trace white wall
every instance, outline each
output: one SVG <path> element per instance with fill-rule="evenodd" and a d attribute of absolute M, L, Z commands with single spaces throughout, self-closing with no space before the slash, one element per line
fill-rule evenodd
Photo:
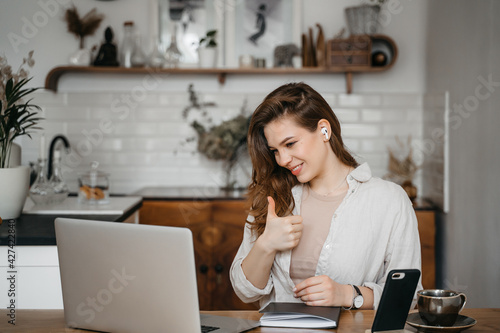
<path fill-rule="evenodd" d="M 88 169 L 91 161 L 96 160 L 100 162 L 101 168 L 111 174 L 111 193 L 131 193 L 145 186 L 224 186 L 221 163 L 212 161 L 199 154 L 193 154 L 196 149 L 195 142 L 182 146 L 186 139 L 195 134 L 188 121 L 182 117 L 183 109 L 189 105 L 189 95 L 185 92 L 149 92 L 137 99 L 130 95 L 131 105 L 121 101 L 128 94 L 121 92 L 82 93 L 72 92 L 62 93 L 43 92 L 35 94 L 34 101 L 43 107 L 44 120 L 42 125 L 48 139 L 60 133 L 68 136 L 73 152 L 65 156 L 63 173 L 71 191 L 76 192 L 78 174 Z M 323 93 L 324 98 L 333 106 L 342 125 L 343 138 L 360 163 L 368 161 L 374 174 L 380 177 L 386 174 L 388 161 L 387 146 L 395 146 L 395 135 L 405 138 L 410 133 L 416 143 L 421 142 L 422 122 L 422 94 L 343 94 Z M 213 120 L 213 125 L 239 114 L 246 99 L 247 105 L 245 109 L 247 116 L 253 111 L 264 97 L 261 93 L 215 93 L 199 93 L 199 102 L 214 102 L 217 106 L 205 108 Z M 33 140 L 22 138 L 23 161 L 35 161 L 39 153 L 39 139 L 36 135 Z M 238 167 L 238 185 L 244 186 L 248 184 L 251 167 L 248 161 L 242 161 Z M 190 119 L 199 119 L 200 112 L 193 109 L 190 113 Z M 418 177 L 417 184 L 420 189 L 421 181 Z"/>
<path fill-rule="evenodd" d="M 468 307 L 500 307 L 500 212 L 498 205 L 500 194 L 500 178 L 497 173 L 500 160 L 499 138 L 500 118 L 500 19 L 500 2 L 491 0 L 471 1 L 446 0 L 429 2 L 428 14 L 427 75 L 426 85 L 429 92 L 449 90 L 451 111 L 449 116 L 450 126 L 450 211 L 443 221 L 444 261 L 444 287 L 464 291 L 468 297 Z M 482 83 L 482 78 L 496 82 L 488 88 Z"/>

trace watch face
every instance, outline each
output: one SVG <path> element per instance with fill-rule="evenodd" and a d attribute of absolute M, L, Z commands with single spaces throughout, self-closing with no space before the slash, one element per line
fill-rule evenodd
<path fill-rule="evenodd" d="M 356 308 L 360 308 L 363 304 L 364 300 L 362 296 L 360 295 L 359 295 L 354 298 L 354 307 Z"/>

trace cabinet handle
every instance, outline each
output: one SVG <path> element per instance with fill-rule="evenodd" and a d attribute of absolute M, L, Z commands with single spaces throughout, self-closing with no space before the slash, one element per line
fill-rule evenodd
<path fill-rule="evenodd" d="M 350 64 L 352 64 L 352 56 L 348 56 L 347 58 L 347 62 Z"/>
<path fill-rule="evenodd" d="M 207 265 L 203 264 L 201 266 L 200 264 L 199 270 L 201 274 L 205 274 L 207 273 L 209 268 L 208 267 Z"/>
<path fill-rule="evenodd" d="M 216 282 L 218 285 L 222 284 L 222 273 L 224 269 L 224 266 L 221 264 L 216 264 L 214 267 L 216 274 Z"/>

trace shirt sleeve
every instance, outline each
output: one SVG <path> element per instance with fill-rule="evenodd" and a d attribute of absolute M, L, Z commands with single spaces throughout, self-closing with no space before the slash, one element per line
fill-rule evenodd
<path fill-rule="evenodd" d="M 415 212 L 411 202 L 402 188 L 399 195 L 401 197 L 397 212 L 394 216 L 394 219 L 384 264 L 384 268 L 382 277 L 376 283 L 372 282 L 366 282 L 362 285 L 373 290 L 374 296 L 374 309 L 376 310 L 378 307 L 387 276 L 390 271 L 396 269 L 417 269 L 421 271 L 421 252 L 417 221 Z M 412 309 L 416 304 L 416 291 L 423 289 L 420 277 L 412 302 Z"/>
<path fill-rule="evenodd" d="M 249 223 L 246 223 L 245 226 L 243 240 L 233 261 L 230 271 L 230 279 L 234 290 L 236 294 L 243 302 L 248 303 L 254 302 L 271 293 L 273 288 L 273 281 L 272 274 L 270 274 L 268 281 L 265 287 L 262 289 L 255 287 L 246 277 L 241 266 L 242 262 L 249 253 L 255 242 L 256 238 L 251 231 Z M 252 221 L 253 217 L 249 215 L 248 221 Z"/>

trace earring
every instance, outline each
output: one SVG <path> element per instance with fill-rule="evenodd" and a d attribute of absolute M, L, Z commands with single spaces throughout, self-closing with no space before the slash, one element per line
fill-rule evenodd
<path fill-rule="evenodd" d="M 325 137 L 327 141 L 329 138 L 328 132 L 327 128 L 323 127 L 322 129 L 321 127 L 321 132 Z"/>

